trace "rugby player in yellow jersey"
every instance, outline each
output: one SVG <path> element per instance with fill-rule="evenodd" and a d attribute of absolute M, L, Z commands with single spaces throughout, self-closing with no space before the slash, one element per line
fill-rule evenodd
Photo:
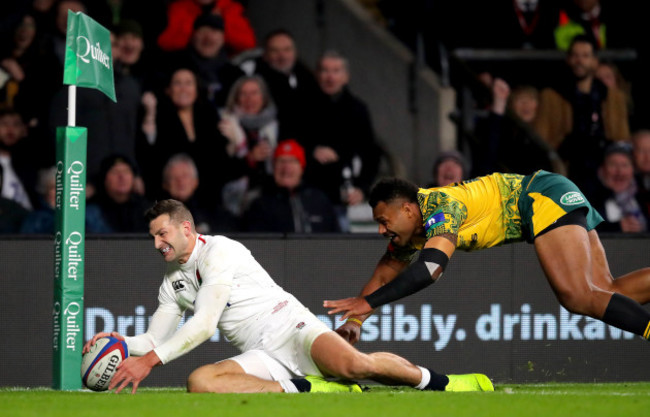
<path fill-rule="evenodd" d="M 603 247 L 594 228 L 603 220 L 573 183 L 563 176 L 543 171 L 538 171 L 528 176 L 498 173 L 438 188 L 420 189 L 407 181 L 391 178 L 379 181 L 371 191 L 369 199 L 375 221 L 379 224 L 379 233 L 391 239 L 386 253 L 379 262 L 372 276 L 357 297 L 323 302 L 330 314 L 344 312 L 343 318 L 348 320 L 336 331 L 352 344 L 359 340 L 361 323 L 378 307 L 419 291 L 436 281 L 442 274 L 449 259 L 456 249 L 471 251 L 523 240 L 533 243 L 543 270 L 560 303 L 571 312 L 589 316 L 626 331 L 650 338 L 650 314 L 640 305 L 650 301 L 650 268 L 641 269 L 615 279 L 611 275 Z M 418 261 L 411 263 L 412 257 L 419 251 Z"/>

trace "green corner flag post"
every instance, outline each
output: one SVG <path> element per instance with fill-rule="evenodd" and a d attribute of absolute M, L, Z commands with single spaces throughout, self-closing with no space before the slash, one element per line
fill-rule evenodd
<path fill-rule="evenodd" d="M 59 390 L 77 390 L 82 388 L 80 372 L 83 342 L 85 222 L 87 128 L 75 127 L 76 99 L 76 86 L 96 88 L 115 101 L 110 35 L 109 31 L 84 14 L 68 11 L 68 18 L 64 78 L 63 83 L 69 86 L 68 127 L 57 127 L 56 150 L 56 191 L 55 208 L 56 216 L 54 246 L 54 288 L 52 318 L 53 322 L 53 347 L 52 387 Z"/>

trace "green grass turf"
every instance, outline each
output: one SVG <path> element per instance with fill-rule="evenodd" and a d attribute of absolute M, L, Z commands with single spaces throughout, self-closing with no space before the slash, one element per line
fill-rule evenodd
<path fill-rule="evenodd" d="M 438 416 L 504 417 L 509 416 L 572 416 L 639 416 L 650 415 L 650 383 L 566 384 L 553 383 L 529 385 L 499 385 L 494 393 L 456 393 L 422 392 L 407 388 L 394 388 L 373 386 L 363 394 L 189 394 L 180 389 L 140 389 L 136 395 L 89 392 L 61 392 L 44 389 L 0 388 L 0 417 L 36 416 L 41 417 L 148 416 L 157 417 L 206 416 L 315 417 L 319 416 L 338 417 L 389 416 L 393 417 Z"/>

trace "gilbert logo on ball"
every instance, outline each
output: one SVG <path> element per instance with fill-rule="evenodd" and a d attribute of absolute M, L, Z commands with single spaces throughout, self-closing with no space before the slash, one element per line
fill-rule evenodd
<path fill-rule="evenodd" d="M 125 342 L 113 337 L 105 337 L 99 339 L 91 348 L 89 352 L 83 355 L 81 369 L 81 375 L 84 385 L 88 388 L 95 391 L 106 391 L 110 382 L 116 371 L 117 366 L 128 357 L 128 349 Z"/>

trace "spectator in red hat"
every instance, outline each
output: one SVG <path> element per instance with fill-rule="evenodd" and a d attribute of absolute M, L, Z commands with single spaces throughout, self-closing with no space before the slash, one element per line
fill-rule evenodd
<path fill-rule="evenodd" d="M 302 178 L 306 164 L 305 151 L 299 143 L 292 139 L 288 139 L 279 143 L 274 153 L 273 162 L 273 182 L 263 187 L 261 195 L 252 202 L 244 217 L 244 223 L 247 230 L 259 232 L 306 233 L 339 232 L 340 230 L 334 209 L 330 201 L 322 191 L 304 184 Z"/>

